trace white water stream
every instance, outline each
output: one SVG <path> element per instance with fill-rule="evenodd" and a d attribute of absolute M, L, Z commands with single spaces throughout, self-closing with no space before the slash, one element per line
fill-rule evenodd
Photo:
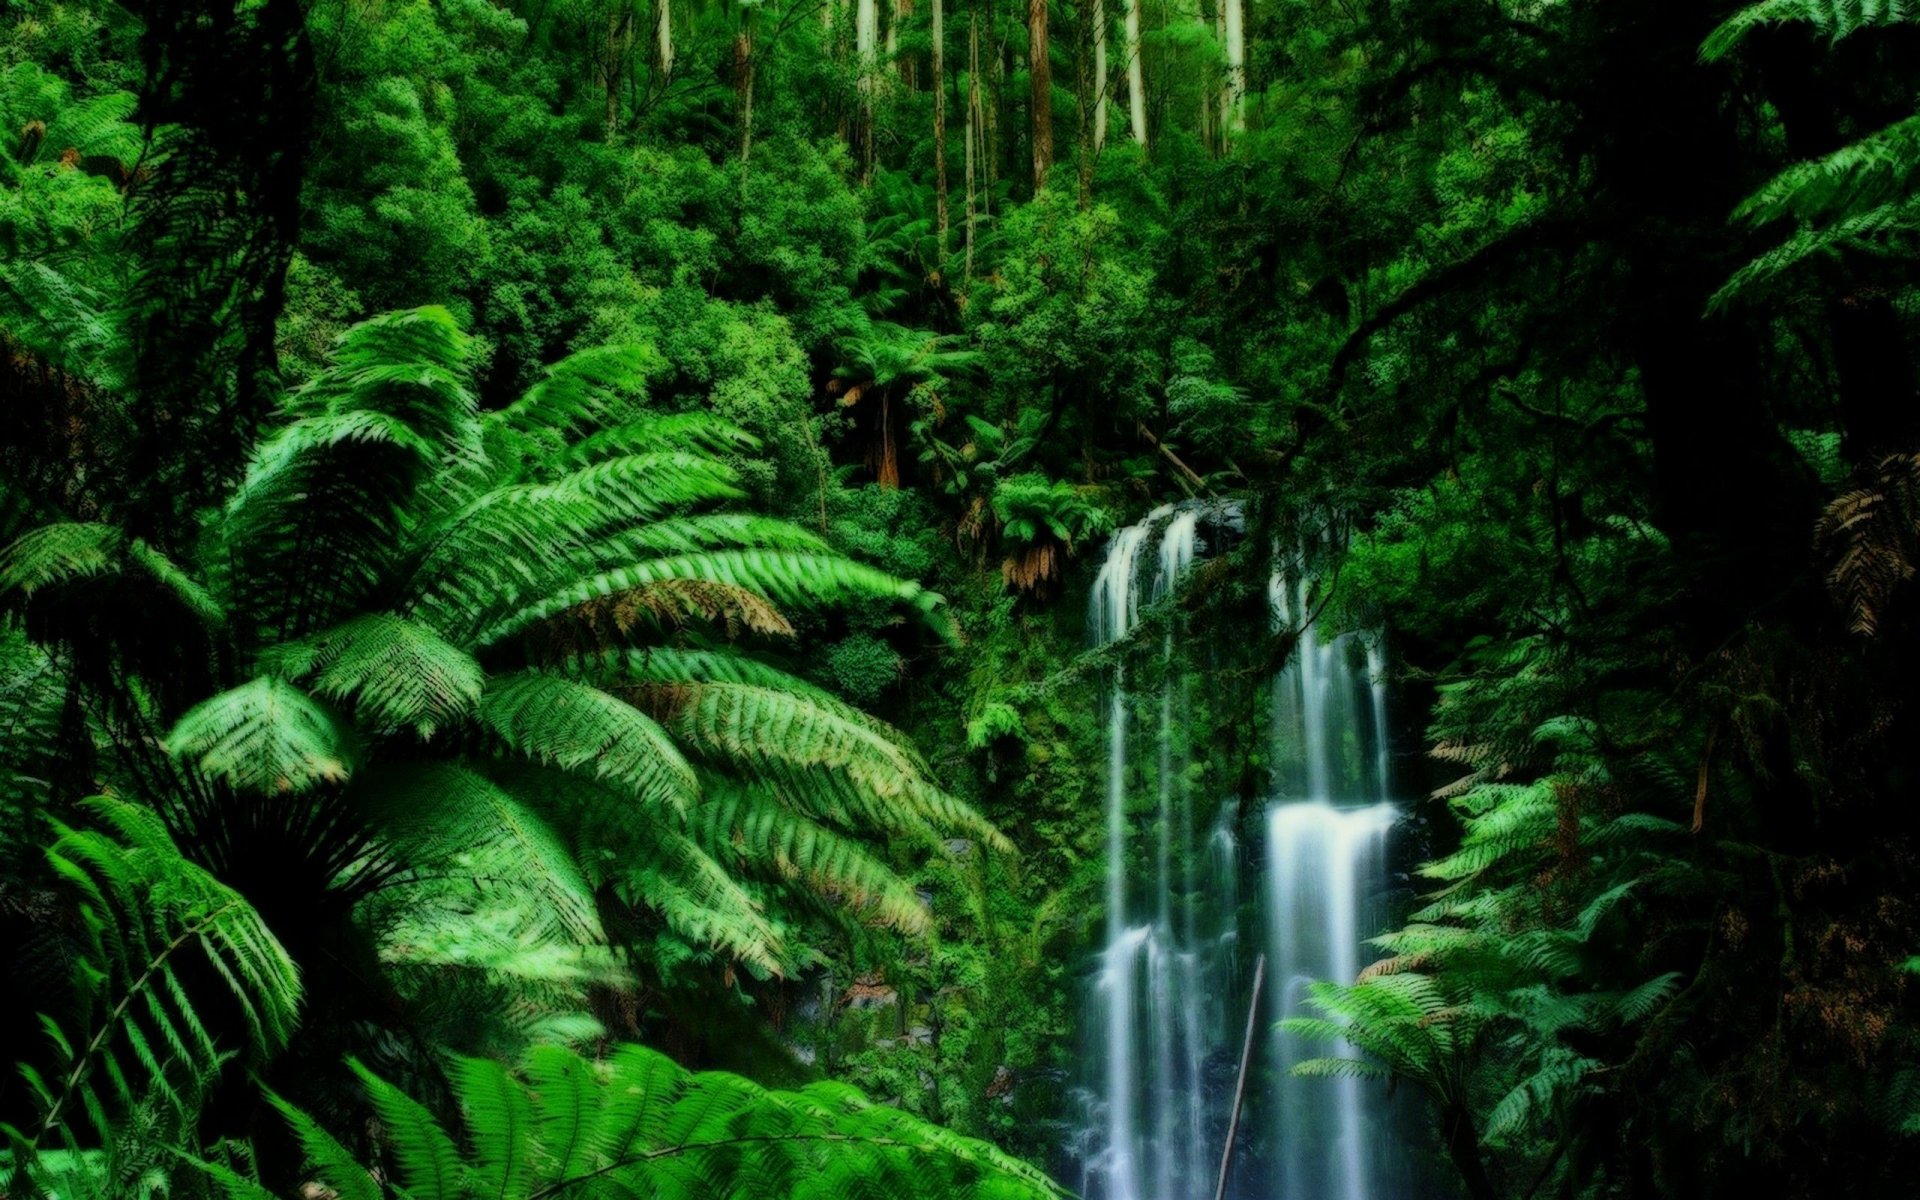
<path fill-rule="evenodd" d="M 1253 955 L 1263 946 L 1269 960 L 1258 1042 L 1229 1195 L 1239 1200 L 1386 1200 L 1377 1150 L 1384 1135 L 1360 1080 L 1294 1079 L 1286 1070 L 1301 1058 L 1348 1052 L 1270 1032 L 1280 1017 L 1303 1014 L 1306 986 L 1316 979 L 1352 980 L 1367 960 L 1363 941 L 1383 923 L 1387 838 L 1397 813 L 1388 801 L 1390 756 L 1382 648 L 1373 635 L 1323 636 L 1311 618 L 1312 582 L 1306 570 L 1289 568 L 1269 584 L 1274 627 L 1300 630 L 1295 651 L 1273 686 L 1267 793 L 1246 800 L 1259 820 L 1247 833 L 1264 847 L 1256 865 L 1239 845 L 1242 800 L 1209 793 L 1190 767 L 1207 749 L 1191 745 L 1194 689 L 1208 687 L 1207 656 L 1179 643 L 1176 620 L 1151 648 L 1133 648 L 1125 657 L 1143 678 L 1130 683 L 1125 665 L 1113 668 L 1106 699 L 1106 935 L 1089 1003 L 1089 1053 L 1097 1058 L 1075 1147 L 1082 1168 L 1079 1191 L 1093 1200 L 1212 1200 L 1236 1077 Z M 1238 531 L 1238 510 L 1192 505 L 1162 509 L 1114 535 L 1092 591 L 1090 616 L 1095 644 L 1108 645 L 1136 633 L 1144 609 L 1172 594 L 1192 568 Z"/>

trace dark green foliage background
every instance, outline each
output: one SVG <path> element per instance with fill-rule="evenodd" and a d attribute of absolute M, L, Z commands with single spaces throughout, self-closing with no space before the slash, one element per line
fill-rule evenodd
<path fill-rule="evenodd" d="M 728 457 L 752 508 L 819 532 L 842 554 L 943 594 L 960 636 L 942 645 L 878 599 L 791 613 L 794 635 L 755 646 L 768 660 L 907 731 L 938 779 L 1018 847 L 866 838 L 931 903 L 932 929 L 906 935 L 821 904 L 781 911 L 795 969 L 778 977 L 646 928 L 646 970 L 590 998 L 602 1032 L 783 1087 L 827 1076 L 1047 1167 L 1060 1167 L 1086 956 L 1101 922 L 1103 758 L 1096 699 L 1111 656 L 1088 656 L 1084 599 L 1103 536 L 1160 504 L 1193 496 L 1241 500 L 1249 535 L 1158 620 L 1182 623 L 1212 684 L 1188 733 L 1208 795 L 1259 794 L 1262 685 L 1291 648 L 1264 616 L 1265 576 L 1306 513 L 1339 513 L 1347 549 L 1324 574 L 1327 622 L 1389 629 L 1401 780 L 1421 843 L 1407 925 L 1382 934 L 1379 971 L 1321 999 L 1432 1116 L 1422 1148 L 1436 1179 L 1478 1197 L 1905 1195 L 1920 1164 L 1916 782 L 1914 569 L 1920 565 L 1920 132 L 1920 7 L 1901 0 L 1250 0 L 1245 130 L 1222 131 L 1215 0 L 1146 6 L 1147 145 L 1132 144 L 1120 102 L 1103 148 L 1091 145 L 1090 5 L 1052 3 L 1054 169 L 1033 187 L 1027 4 L 977 0 L 945 10 L 945 80 L 933 80 L 928 2 L 883 6 L 893 57 L 863 74 L 851 50 L 853 6 L 832 0 L 675 5 L 672 72 L 653 51 L 654 4 L 614 0 L 267 0 L 260 4 L 15 0 L 0 7 L 1 544 L 51 520 L 112 521 L 172 561 L 191 562 L 287 390 L 324 372 L 340 334 L 380 311 L 439 304 L 470 334 L 479 408 L 501 410 L 568 354 L 611 344 L 650 347 L 641 403 L 649 414 L 710 413 L 759 440 Z M 50 704 L 37 674 L 0 680 L 5 814 L 83 822 L 79 801 L 109 782 L 78 757 L 43 768 L 38 754 L 98 718 Z M 26 978 L 67 983 L 41 935 L 67 912 L 24 817 L 0 829 L 0 946 Z M 156 712 L 207 692 L 200 650 L 167 624 L 140 645 Z M 201 1147 L 254 1130 L 231 1082 L 189 1120 Z M 86 1012 L 79 999 L 8 1002 L 3 1057 L 28 1057 L 38 1007 Z M 47 618 L 11 594 L 0 629 L 12 665 Z M 937 216 L 933 88 L 945 86 L 946 228 Z M 0 1119 L 19 1125 L 32 1097 L 8 1083 Z M 394 1082 L 448 1098 L 418 1061 Z"/>

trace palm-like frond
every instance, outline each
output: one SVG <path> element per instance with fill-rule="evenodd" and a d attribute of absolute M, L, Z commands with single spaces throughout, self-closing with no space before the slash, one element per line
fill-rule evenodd
<path fill-rule="evenodd" d="M 537 1047 L 517 1074 L 484 1062 L 459 1060 L 451 1073 L 463 1120 L 458 1137 L 396 1088 L 356 1064 L 383 1123 L 395 1194 L 415 1200 L 454 1200 L 465 1197 L 574 1197 L 603 1200 L 645 1195 L 662 1197 L 783 1196 L 824 1200 L 852 1195 L 912 1195 L 934 1200 L 971 1197 L 1034 1200 L 1063 1194 L 1041 1172 L 986 1145 L 869 1101 L 845 1085 L 817 1084 L 797 1092 L 774 1092 L 727 1073 L 690 1073 L 654 1051 L 628 1044 L 598 1063 L 558 1047 Z M 366 1168 L 344 1158 L 338 1143 L 309 1119 L 289 1110 L 317 1182 L 351 1200 L 389 1194 Z M 234 1200 L 257 1198 L 228 1183 Z"/>
<path fill-rule="evenodd" d="M 358 748 L 350 728 L 306 693 L 279 678 L 263 677 L 212 697 L 185 713 L 167 736 L 166 749 L 201 772 L 242 791 L 269 794 L 304 791 L 322 784 L 342 782 L 351 772 Z"/>
<path fill-rule="evenodd" d="M 583 683 L 534 670 L 496 679 L 490 683 L 480 705 L 480 720 L 516 752 L 535 762 L 605 780 L 642 804 L 643 810 L 656 818 L 663 812 L 685 812 L 698 790 L 698 780 L 676 743 L 654 719 L 623 700 Z"/>
<path fill-rule="evenodd" d="M 87 1016 L 84 1028 L 69 1030 L 44 1017 L 59 1074 L 51 1079 L 29 1068 L 22 1068 L 41 1106 L 41 1121 L 31 1143 L 56 1134 L 76 1151 L 82 1121 L 103 1144 L 111 1140 L 110 1113 L 131 1111 L 150 1090 L 172 1104 L 180 1120 L 190 1116 L 181 1093 L 214 1074 L 237 1049 L 257 1058 L 282 1047 L 292 1031 L 302 990 L 297 969 L 277 940 L 247 901 L 183 856 L 156 816 L 128 802 L 103 797 L 87 802 L 103 830 L 56 827 L 59 837 L 48 852 L 49 863 L 80 895 L 83 936 L 75 964 L 79 995 L 93 998 L 99 1009 Z M 248 1039 L 242 1047 L 220 1045 L 207 1014 L 208 996 L 189 994 L 181 973 L 189 957 L 204 962 L 225 985 L 225 1002 L 238 1012 Z"/>
<path fill-rule="evenodd" d="M 387 613 L 369 613 L 351 619 L 318 636 L 277 648 L 267 659 L 273 668 L 294 681 L 309 680 L 314 693 L 333 701 L 353 701 L 356 718 L 363 727 L 379 733 L 410 726 L 426 736 L 470 714 L 480 699 L 484 676 L 478 662 L 422 625 Z"/>
<path fill-rule="evenodd" d="M 908 603 L 920 612 L 930 627 L 946 636 L 951 628 L 941 615 L 942 599 L 917 585 L 840 556 L 792 551 L 740 549 L 674 555 L 633 563 L 586 578 L 522 608 L 479 633 L 475 641 L 482 646 L 496 644 L 589 603 L 666 582 L 681 580 L 717 582 L 747 589 L 784 606 L 828 606 L 866 600 Z"/>
<path fill-rule="evenodd" d="M 1765 0 L 1736 12 L 1709 35 L 1701 49 L 1702 60 L 1711 62 L 1726 56 L 1754 31 L 1769 26 L 1793 23 L 1810 25 L 1815 32 L 1834 43 L 1865 28 L 1920 21 L 1920 4 L 1910 0 Z"/>
<path fill-rule="evenodd" d="M 747 870 L 769 868 L 779 876 L 801 881 L 812 890 L 836 898 L 867 919 L 911 933 L 925 932 L 930 926 L 930 914 L 914 890 L 859 843 L 801 815 L 755 788 L 709 788 L 707 797 L 690 816 L 695 838 L 708 852 L 722 861 L 736 857 Z"/>

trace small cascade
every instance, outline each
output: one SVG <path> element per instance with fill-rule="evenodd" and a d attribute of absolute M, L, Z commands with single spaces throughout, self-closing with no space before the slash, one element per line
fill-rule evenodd
<path fill-rule="evenodd" d="M 1087 1112 L 1073 1148 L 1082 1168 L 1079 1191 L 1093 1200 L 1211 1200 L 1235 1082 L 1253 950 L 1264 949 L 1269 961 L 1259 1028 L 1303 1012 L 1307 985 L 1316 979 L 1353 979 L 1365 961 L 1364 939 L 1383 925 L 1387 840 L 1397 814 L 1391 804 L 1384 648 L 1375 634 L 1326 635 L 1313 619 L 1314 577 L 1297 563 L 1269 583 L 1272 621 L 1298 635 L 1293 655 L 1271 688 L 1270 782 L 1251 810 L 1237 797 L 1194 794 L 1188 764 L 1207 749 L 1192 746 L 1194 687 L 1206 683 L 1204 646 L 1184 645 L 1182 623 L 1169 619 L 1161 637 L 1130 649 L 1112 670 L 1106 697 L 1106 934 L 1089 995 Z M 1359 1080 L 1293 1079 L 1286 1071 L 1303 1058 L 1343 1053 L 1341 1046 L 1304 1046 L 1277 1032 L 1263 1036 L 1252 1075 L 1230 1195 L 1239 1200 L 1375 1200 L 1384 1194 L 1377 1145 L 1387 1135 Z M 1113 536 L 1091 595 L 1090 620 L 1095 644 L 1108 645 L 1137 634 L 1143 615 L 1174 592 L 1191 569 L 1241 530 L 1237 507 L 1191 504 L 1161 509 Z"/>

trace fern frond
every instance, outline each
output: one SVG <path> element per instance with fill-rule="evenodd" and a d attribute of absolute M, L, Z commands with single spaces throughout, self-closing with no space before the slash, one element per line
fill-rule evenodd
<path fill-rule="evenodd" d="M 856 842 L 827 829 L 750 788 L 708 788 L 706 799 L 693 811 L 690 821 L 696 839 L 714 856 L 736 855 L 749 865 L 771 870 L 845 903 L 867 919 L 910 933 L 923 933 L 930 927 L 930 915 L 915 891 L 891 869 Z"/>
<path fill-rule="evenodd" d="M 126 538 L 118 527 L 97 523 L 60 523 L 37 528 L 20 537 L 0 555 L 0 591 L 18 590 L 30 595 L 37 589 L 118 571 Z"/>
<path fill-rule="evenodd" d="M 1913 195 L 1920 170 L 1920 114 L 1856 140 L 1823 157 L 1786 168 L 1741 204 L 1734 214 L 1757 225 L 1789 217 L 1808 220 L 1853 216 Z"/>
<path fill-rule="evenodd" d="M 609 781 L 649 808 L 684 813 L 699 790 L 698 780 L 676 743 L 654 719 L 627 702 L 587 684 L 536 670 L 491 680 L 479 704 L 479 719 L 511 748 L 531 761 Z"/>
<path fill-rule="evenodd" d="M 388 890 L 404 893 L 405 904 L 420 912 L 439 910 L 468 916 L 485 910 L 504 915 L 527 945 L 598 946 L 605 942 L 593 896 L 572 853 L 543 817 L 514 794 L 469 769 L 446 763 L 387 764 L 355 781 L 353 797 L 412 873 Z"/>
<path fill-rule="evenodd" d="M 1871 638 L 1896 591 L 1914 575 L 1920 551 L 1920 454 L 1894 454 L 1881 459 L 1856 486 L 1829 503 L 1816 528 L 1816 541 L 1833 564 L 1826 577 L 1830 592 L 1850 615 L 1852 632 Z"/>
<path fill-rule="evenodd" d="M 29 596 L 37 590 L 104 576 L 136 577 L 158 587 L 177 604 L 210 628 L 224 624 L 226 611 L 212 593 L 171 560 L 139 538 L 128 538 L 116 527 L 98 523 L 58 523 L 28 532 L 0 554 L 0 592 L 18 590 Z"/>
<path fill-rule="evenodd" d="M 404 1097 L 357 1066 L 389 1128 L 389 1143 L 409 1197 L 442 1197 L 448 1180 L 525 1180 L 518 1191 L 497 1193 L 540 1200 L 561 1195 L 614 1198 L 639 1195 L 836 1197 L 908 1193 L 934 1200 L 1048 1200 L 1063 1194 L 1044 1174 L 990 1146 L 872 1103 L 845 1085 L 817 1084 L 797 1093 L 771 1092 L 736 1076 L 715 1072 L 690 1074 L 659 1053 L 629 1044 L 599 1064 L 559 1047 L 536 1047 L 515 1078 L 481 1065 L 456 1067 L 453 1078 L 467 1126 L 465 1146 Z M 329 1146 L 313 1166 L 317 1181 L 359 1200 L 363 1169 L 340 1164 Z M 522 1093 L 518 1102 L 502 1098 L 512 1088 Z"/>
<path fill-rule="evenodd" d="M 461 1200 L 466 1194 L 466 1167 L 453 1137 L 440 1125 L 422 1104 L 377 1076 L 356 1060 L 348 1059 L 348 1067 L 358 1076 L 383 1127 L 383 1135 L 396 1163 L 401 1183 L 409 1200 Z M 487 1112 L 483 1106 L 472 1111 Z"/>
<path fill-rule="evenodd" d="M 662 693 L 655 700 L 665 706 L 664 722 L 679 738 L 720 761 L 757 769 L 780 788 L 784 799 L 810 807 L 816 815 L 844 826 L 855 818 L 883 829 L 922 835 L 933 829 L 965 830 L 1006 851 L 1012 844 L 972 808 L 927 782 L 919 773 L 916 757 L 866 720 L 853 720 L 800 694 L 743 684 L 706 683 Z"/>
<path fill-rule="evenodd" d="M 280 1049 L 291 1035 L 301 994 L 298 969 L 246 899 L 185 858 L 160 821 L 151 813 L 127 802 L 101 796 L 85 805 L 106 827 L 98 831 L 54 825 L 58 838 L 46 853 L 51 867 L 79 892 L 85 940 L 75 966 L 79 994 L 98 998 L 103 1010 L 92 1016 L 82 1037 L 69 1038 L 51 1019 L 45 1019 L 60 1076 L 56 1084 L 34 1084 L 44 1106 L 35 1142 L 57 1133 L 73 1147 L 75 1130 L 83 1120 L 103 1142 L 110 1140 L 109 1113 L 125 1112 L 137 1102 L 136 1082 L 172 1103 L 181 1122 L 192 1118 L 173 1077 L 180 1072 L 206 1079 L 219 1071 L 229 1052 L 218 1045 L 200 1011 L 208 998 L 190 994 L 179 970 L 190 955 L 209 966 L 242 1018 L 250 1054 L 257 1059 Z"/>
<path fill-rule="evenodd" d="M 731 683 L 794 694 L 848 722 L 864 725 L 875 734 L 888 740 L 923 774 L 930 773 L 930 766 L 908 738 L 875 717 L 842 700 L 824 688 L 751 655 L 730 650 L 698 649 L 675 646 L 655 646 L 642 649 L 619 649 L 567 658 L 556 667 L 563 673 L 611 688 L 623 684 L 668 687 L 705 683 Z"/>
<path fill-rule="evenodd" d="M 759 439 L 731 423 L 704 411 L 668 415 L 652 415 L 625 422 L 586 438 L 567 450 L 562 461 L 580 465 L 623 456 L 664 451 L 678 451 L 724 455 L 757 453 L 761 447 Z"/>
<path fill-rule="evenodd" d="M 1537 1069 L 1517 1082 L 1488 1113 L 1484 1134 L 1489 1140 L 1502 1141 L 1524 1130 L 1538 1113 L 1553 1111 L 1565 1097 L 1581 1086 L 1589 1072 L 1601 1066 L 1598 1062 L 1562 1048 L 1556 1048 L 1544 1056 Z"/>
<path fill-rule="evenodd" d="M 664 361 L 650 345 L 602 346 L 579 351 L 547 368 L 541 379 L 512 404 L 487 419 L 503 422 L 523 431 L 538 434 L 553 431 L 564 435 L 581 434 L 614 424 L 627 415 L 635 395 L 644 389 L 648 375 L 662 366 Z"/>
<path fill-rule="evenodd" d="M 535 1168 L 534 1117 L 532 1098 L 503 1065 L 488 1059 L 462 1058 L 453 1063 L 454 1086 L 461 1099 L 469 1140 L 475 1151 L 471 1177 L 474 1194 L 484 1200 L 514 1200 L 532 1193 Z"/>
<path fill-rule="evenodd" d="M 528 768 L 506 772 L 503 783 L 570 839 L 583 872 L 594 888 L 609 887 L 626 906 L 652 910 L 690 944 L 713 948 L 769 974 L 781 974 L 787 965 L 783 938 L 753 895 L 697 843 L 672 824 L 635 821 L 626 795 L 584 776 Z"/>
<path fill-rule="evenodd" d="M 477 644 L 490 646 L 592 601 L 670 580 L 708 580 L 734 585 L 764 596 L 781 606 L 837 605 L 860 600 L 907 603 L 914 607 L 933 629 L 946 636 L 952 629 L 939 613 L 943 600 L 917 585 L 842 557 L 812 553 L 752 549 L 715 551 L 670 556 L 621 567 L 575 583 L 513 613 L 479 634 Z"/>
<path fill-rule="evenodd" d="M 1809 225 L 1798 230 L 1781 245 L 1741 267 L 1709 301 L 1709 311 L 1718 311 L 1739 296 L 1744 295 L 1816 258 L 1836 256 L 1844 251 L 1891 257 L 1911 257 L 1920 245 L 1920 203 L 1894 202 L 1824 225 Z"/>
<path fill-rule="evenodd" d="M 351 731 L 307 694 L 278 678 L 263 677 L 224 692 L 192 708 L 175 725 L 164 742 L 169 753 L 239 790 L 266 793 L 299 792 L 322 784 L 343 782 L 351 773 L 357 750 Z"/>
<path fill-rule="evenodd" d="M 470 714 L 480 699 L 484 677 L 478 662 L 422 625 L 388 613 L 367 613 L 312 638 L 275 649 L 267 658 L 270 668 L 296 681 L 310 679 L 313 692 L 332 701 L 354 701 L 356 717 L 368 728 L 382 732 L 411 726 L 424 737 Z"/>
<path fill-rule="evenodd" d="M 1712 63 L 1726 56 L 1753 32 L 1764 27 L 1790 23 L 1804 23 L 1833 43 L 1863 29 L 1920 21 L 1920 4 L 1912 0 L 1763 0 L 1734 14 L 1709 34 L 1700 51 L 1701 60 Z"/>
<path fill-rule="evenodd" d="M 1303 1077 L 1377 1079 L 1390 1077 L 1390 1072 L 1381 1064 L 1358 1058 L 1321 1057 L 1302 1061 L 1292 1066 L 1291 1073 Z"/>

